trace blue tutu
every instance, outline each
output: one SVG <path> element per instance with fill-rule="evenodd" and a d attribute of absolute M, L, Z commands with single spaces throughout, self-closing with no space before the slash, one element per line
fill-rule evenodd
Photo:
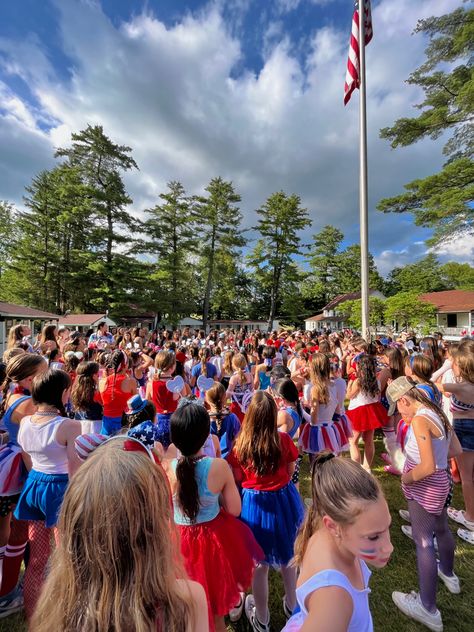
<path fill-rule="evenodd" d="M 113 417 L 103 416 L 102 421 L 102 425 L 99 433 L 108 436 L 114 435 L 120 431 L 122 427 L 122 417 Z"/>
<path fill-rule="evenodd" d="M 294 555 L 294 542 L 300 525 L 304 517 L 304 507 L 300 495 L 291 481 L 284 487 L 276 491 L 264 491 L 242 488 L 242 509 L 240 518 L 250 527 L 258 543 L 265 553 L 265 562 L 273 566 L 287 565 Z"/>
<path fill-rule="evenodd" d="M 157 431 L 156 435 L 155 440 L 161 443 L 166 450 L 171 443 L 170 434 L 170 423 L 171 413 L 158 413 L 156 416 L 156 421 Z"/>
<path fill-rule="evenodd" d="M 14 513 L 16 519 L 21 520 L 44 521 L 47 528 L 56 526 L 57 521 L 60 508 L 68 483 L 68 474 L 46 474 L 33 470 L 31 470 L 25 483 Z"/>

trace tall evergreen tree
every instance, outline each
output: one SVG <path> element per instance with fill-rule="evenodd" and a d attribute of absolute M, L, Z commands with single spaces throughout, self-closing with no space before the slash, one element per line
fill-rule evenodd
<path fill-rule="evenodd" d="M 210 312 L 211 296 L 216 277 L 216 259 L 219 251 L 230 253 L 235 258 L 238 254 L 238 249 L 245 245 L 245 240 L 240 229 L 242 215 L 236 204 L 241 201 L 240 195 L 235 192 L 232 182 L 226 181 L 220 177 L 212 179 L 206 188 L 207 196 L 195 197 L 195 210 L 200 226 L 200 241 L 199 254 L 203 270 L 203 281 L 205 285 L 203 304 L 203 327 L 207 327 Z"/>
<path fill-rule="evenodd" d="M 95 246 L 93 256 L 90 260 L 89 269 L 95 273 L 95 296 L 93 301 L 97 309 L 112 309 L 124 299 L 121 295 L 123 287 L 126 283 L 121 266 L 114 266 L 114 259 L 118 247 L 130 243 L 130 237 L 125 231 L 133 234 L 136 227 L 136 221 L 125 208 L 133 202 L 126 192 L 121 173 L 138 167 L 131 154 L 131 147 L 118 145 L 110 140 L 104 133 L 102 126 L 94 126 L 88 125 L 86 129 L 72 136 L 72 147 L 57 150 L 56 156 L 67 158 L 67 164 L 79 170 L 84 181 L 91 188 L 91 199 L 94 218 L 94 234 Z"/>
<path fill-rule="evenodd" d="M 326 225 L 321 231 L 313 236 L 313 241 L 307 258 L 310 267 L 310 271 L 302 287 L 305 298 L 310 299 L 314 302 L 313 309 L 321 308 L 329 302 L 332 298 L 338 294 L 338 290 L 335 286 L 335 271 L 338 253 L 344 236 L 340 230 L 330 225 Z"/>
<path fill-rule="evenodd" d="M 310 223 L 309 217 L 306 209 L 301 207 L 301 201 L 298 195 L 286 195 L 282 190 L 271 195 L 257 212 L 260 218 L 256 227 L 261 236 L 249 258 L 251 265 L 256 268 L 256 273 L 263 286 L 268 288 L 270 296 L 269 300 L 268 327 L 270 330 L 276 315 L 282 280 L 292 265 L 294 256 L 300 254 L 303 249 L 299 232 Z"/>
<path fill-rule="evenodd" d="M 159 195 L 161 203 L 146 211 L 149 217 L 144 224 L 144 230 L 148 240 L 139 247 L 146 252 L 157 256 L 157 260 L 152 273 L 152 280 L 160 285 L 158 310 L 167 315 L 167 319 L 171 324 L 176 325 L 181 317 L 192 312 L 193 298 L 190 293 L 191 279 L 190 258 L 191 254 L 196 251 L 196 245 L 193 206 L 181 183 L 173 181 L 168 183 L 168 191 Z"/>
<path fill-rule="evenodd" d="M 334 287 L 338 294 L 350 293 L 360 291 L 361 283 L 361 265 L 360 244 L 352 244 L 336 255 L 333 275 L 334 283 Z M 384 282 L 378 271 L 372 254 L 369 253 L 369 288 L 382 291 L 384 287 Z"/>
<path fill-rule="evenodd" d="M 421 112 L 416 118 L 399 118 L 392 127 L 381 129 L 381 137 L 389 139 L 393 147 L 410 145 L 426 137 L 437 138 L 443 134 L 451 135 L 444 148 L 444 153 L 449 159 L 440 173 L 422 179 L 415 180 L 405 186 L 408 192 L 391 198 L 383 199 L 379 204 L 379 211 L 400 213 L 407 212 L 414 214 L 416 224 L 436 229 L 430 243 L 434 244 L 460 236 L 474 234 L 474 213 L 472 207 L 474 196 L 474 124 L 474 78 L 473 74 L 474 46 L 474 9 L 461 7 L 449 14 L 419 21 L 415 31 L 429 36 L 430 42 L 426 50 L 426 62 L 407 79 L 409 84 L 421 87 L 425 94 L 424 102 L 416 106 Z"/>

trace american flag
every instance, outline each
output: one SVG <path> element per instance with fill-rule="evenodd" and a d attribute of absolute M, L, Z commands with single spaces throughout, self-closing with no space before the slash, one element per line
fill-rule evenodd
<path fill-rule="evenodd" d="M 356 2 L 352 20 L 352 27 L 345 83 L 344 88 L 344 106 L 348 103 L 355 88 L 359 88 L 360 84 L 359 69 L 359 2 Z M 364 25 L 365 31 L 365 46 L 371 41 L 373 35 L 371 13 L 370 0 L 366 0 L 364 4 L 365 20 Z"/>

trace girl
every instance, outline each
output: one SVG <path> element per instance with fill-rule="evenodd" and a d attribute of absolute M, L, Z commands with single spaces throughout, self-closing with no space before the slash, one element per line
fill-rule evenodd
<path fill-rule="evenodd" d="M 102 424 L 103 412 L 103 408 L 101 403 L 101 397 L 98 391 L 99 371 L 99 364 L 95 362 L 81 362 L 77 368 L 76 380 L 73 385 L 72 390 L 71 399 L 75 414 L 74 418 L 81 421 L 82 433 L 99 432 Z"/>
<path fill-rule="evenodd" d="M 48 350 L 59 348 L 56 339 L 56 334 L 57 328 L 55 324 L 50 324 L 43 327 L 41 335 L 39 339 L 39 348 L 42 354 L 46 354 Z"/>
<path fill-rule="evenodd" d="M 387 504 L 377 481 L 357 463 L 324 451 L 315 457 L 312 468 L 312 503 L 295 545 L 295 562 L 299 569 L 299 574 L 296 592 L 299 612 L 291 617 L 283 632 L 294 632 L 306 630 L 329 630 L 333 632 L 372 632 L 373 627 L 368 598 L 369 593 L 368 582 L 371 575 L 366 562 L 378 568 L 386 566 L 393 550 L 389 532 L 391 519 Z"/>
<path fill-rule="evenodd" d="M 363 353 L 356 362 L 356 377 L 348 382 L 347 396 L 350 400 L 347 412 L 352 428 L 353 433 L 350 439 L 350 453 L 353 460 L 360 464 L 361 458 L 358 445 L 360 437 L 364 440 L 364 446 L 363 467 L 369 471 L 373 460 L 375 451 L 374 440 L 374 430 L 388 424 L 388 418 L 387 411 L 380 402 L 380 386 L 377 380 L 375 358 Z"/>
<path fill-rule="evenodd" d="M 232 365 L 232 361 L 234 354 L 234 350 L 227 350 L 224 355 L 224 357 L 221 378 L 221 382 L 227 390 L 229 385 L 230 379 L 233 373 Z"/>
<path fill-rule="evenodd" d="M 247 362 L 245 356 L 240 353 L 234 356 L 232 360 L 232 366 L 234 373 L 230 379 L 227 394 L 228 398 L 232 400 L 231 406 L 231 410 L 239 419 L 240 423 L 243 422 L 245 414 L 251 394 L 253 390 L 252 377 L 247 367 Z"/>
<path fill-rule="evenodd" d="M 337 386 L 330 376 L 330 360 L 327 355 L 315 352 L 310 364 L 310 372 L 311 382 L 305 386 L 303 395 L 305 404 L 309 406 L 311 417 L 310 422 L 304 426 L 299 439 L 299 445 L 305 453 L 310 454 L 311 461 L 317 452 L 327 449 L 338 452 L 345 448 L 348 442 L 348 437 L 350 433 L 344 413 L 344 408 L 339 399 Z M 338 415 L 337 421 L 333 422 L 334 415 Z"/>
<path fill-rule="evenodd" d="M 31 329 L 27 326 L 23 324 L 19 324 L 12 327 L 9 331 L 7 345 L 6 350 L 11 349 L 16 347 L 24 342 L 27 337 L 31 335 Z M 32 351 L 32 347 L 30 350 Z"/>
<path fill-rule="evenodd" d="M 270 614 L 268 608 L 268 572 L 270 564 L 279 567 L 285 588 L 284 611 L 289 617 L 295 605 L 296 568 L 288 565 L 293 556 L 293 547 L 296 534 L 303 517 L 303 507 L 301 499 L 291 479 L 299 453 L 288 434 L 277 431 L 277 407 L 271 395 L 263 390 L 254 394 L 243 426 L 228 460 L 234 471 L 235 480 L 242 486 L 242 505 L 241 520 L 251 528 L 258 543 L 264 551 L 265 561 L 256 568 L 252 584 L 253 595 L 247 596 L 245 607 L 246 614 L 255 632 L 266 632 L 270 630 Z"/>
<path fill-rule="evenodd" d="M 179 459 L 173 459 L 167 467 L 173 496 L 174 518 L 179 527 L 181 539 L 181 550 L 189 576 L 205 588 L 209 610 L 210 630 L 226 631 L 224 617 L 240 599 L 240 593 L 249 587 L 256 562 L 262 558 L 262 553 L 248 528 L 234 517 L 240 515 L 241 505 L 240 496 L 228 465 L 223 459 L 206 457 L 201 453 L 210 431 L 210 418 L 204 406 L 190 402 L 185 402 L 171 417 L 171 438 L 181 455 Z"/>
<path fill-rule="evenodd" d="M 111 435 L 119 431 L 122 425 L 122 416 L 127 408 L 127 402 L 130 397 L 137 393 L 137 385 L 135 379 L 129 377 L 127 373 L 128 367 L 128 358 L 122 350 L 117 349 L 107 358 L 105 366 L 106 370 L 106 376 L 99 380 L 99 387 L 100 399 L 103 406 L 103 413 L 102 426 L 100 432 L 105 435 Z"/>
<path fill-rule="evenodd" d="M 217 370 L 215 366 L 209 362 L 210 356 L 210 349 L 207 347 L 202 347 L 199 351 L 199 363 L 195 365 L 192 369 L 191 373 L 190 386 L 195 387 L 197 379 L 200 375 L 217 380 Z"/>
<path fill-rule="evenodd" d="M 23 353 L 9 360 L 7 365 L 5 379 L 2 385 L 2 400 L 0 404 L 0 416 L 8 434 L 8 442 L 0 447 L 0 595 L 4 596 L 14 589 L 18 580 L 22 560 L 27 541 L 27 525 L 12 519 L 12 512 L 19 498 L 26 475 L 26 469 L 22 457 L 22 451 L 17 439 L 21 420 L 24 416 L 34 413 L 37 407 L 32 401 L 30 393 L 34 377 L 47 370 L 47 364 L 40 355 Z M 9 604 L 1 604 L 5 607 Z"/>
<path fill-rule="evenodd" d="M 278 409 L 277 425 L 279 431 L 288 433 L 291 438 L 294 438 L 303 420 L 303 413 L 300 402 L 297 388 L 292 380 L 288 378 L 284 378 L 279 380 L 271 387 L 272 393 L 275 399 Z"/>
<path fill-rule="evenodd" d="M 166 451 L 171 442 L 169 428 L 170 420 L 172 413 L 176 410 L 180 393 L 172 392 L 167 389 L 167 382 L 172 379 L 175 368 L 175 354 L 171 351 L 167 351 L 163 350 L 158 353 L 155 359 L 155 370 L 152 380 L 148 382 L 146 390 L 146 398 L 153 402 L 157 412 L 156 421 L 158 428 L 157 436 L 159 441 L 163 446 Z"/>
<path fill-rule="evenodd" d="M 237 416 L 225 408 L 226 398 L 226 390 L 222 384 L 218 382 L 213 385 L 205 394 L 205 400 L 208 407 L 211 423 L 211 433 L 215 434 L 219 439 L 222 458 L 226 458 L 232 449 L 236 438 L 240 430 L 241 425 Z"/>
<path fill-rule="evenodd" d="M 409 593 L 393 592 L 392 597 L 397 607 L 409 617 L 423 623 L 432 630 L 442 630 L 443 626 L 440 613 L 436 606 L 437 577 L 443 581 L 450 592 L 460 593 L 459 579 L 453 574 L 454 552 L 454 540 L 448 526 L 447 509 L 451 487 L 450 477 L 448 473 L 448 457 L 456 455 L 460 449 L 459 443 L 452 432 L 448 421 L 441 408 L 427 398 L 412 379 L 401 376 L 387 387 L 387 396 L 391 405 L 388 413 L 398 410 L 409 427 L 404 450 L 406 457 L 402 478 L 402 489 L 408 503 L 413 538 L 416 545 L 418 574 L 420 593 Z M 437 539 L 439 566 L 436 557 L 433 533 Z"/>
<path fill-rule="evenodd" d="M 59 520 L 59 544 L 53 556 L 50 570 L 36 611 L 30 626 L 31 632 L 48 632 L 52 630 L 71 632 L 94 630 L 181 632 L 208 632 L 206 600 L 202 587 L 186 578 L 176 546 L 177 536 L 173 525 L 168 483 L 163 471 L 144 448 L 124 437 L 114 437 L 97 448 L 87 459 L 72 480 L 66 493 Z M 114 521 L 104 520 L 103 515 L 114 516 Z"/>
<path fill-rule="evenodd" d="M 405 375 L 412 378 L 419 385 L 419 390 L 423 391 L 427 398 L 434 402 L 438 405 L 442 405 L 442 397 L 441 393 L 435 384 L 430 380 L 433 372 L 433 364 L 429 357 L 419 354 L 414 354 L 405 358 Z"/>
<path fill-rule="evenodd" d="M 258 365 L 255 370 L 254 385 L 254 389 L 265 390 L 270 386 L 270 374 L 274 363 L 276 352 L 275 347 L 266 345 L 262 351 L 263 363 Z"/>
<path fill-rule="evenodd" d="M 51 529 L 57 537 L 56 528 L 59 509 L 69 478 L 75 471 L 80 463 L 74 449 L 74 441 L 81 432 L 80 422 L 65 417 L 65 405 L 69 399 L 71 382 L 67 373 L 59 370 L 50 369 L 34 378 L 32 385 L 32 398 L 38 409 L 31 415 L 23 418 L 18 435 L 18 443 L 27 455 L 31 468 L 17 504 L 14 514 L 17 519 L 30 521 L 28 527 L 30 547 L 30 558 L 25 575 L 24 588 L 25 611 L 28 618 L 32 615 L 38 598 L 50 552 Z"/>
<path fill-rule="evenodd" d="M 403 467 L 403 453 L 397 443 L 396 431 L 397 413 L 392 416 L 388 417 L 388 424 L 383 427 L 384 437 L 384 441 L 387 452 L 381 454 L 381 457 L 386 463 L 384 470 L 389 473 L 396 475 L 401 475 L 401 470 Z M 394 347 L 392 348 L 386 348 L 383 355 L 384 367 L 378 375 L 381 391 L 381 404 L 388 410 L 389 405 L 385 394 L 388 384 L 398 378 L 404 375 L 404 360 L 400 349 Z"/>
<path fill-rule="evenodd" d="M 421 339 L 420 344 L 420 348 L 425 356 L 431 360 L 433 368 L 433 372 L 439 370 L 443 364 L 443 358 L 441 354 L 439 345 L 437 340 L 434 337 L 428 336 Z"/>
<path fill-rule="evenodd" d="M 451 409 L 453 416 L 453 426 L 462 448 L 462 452 L 457 458 L 461 479 L 465 507 L 465 511 L 448 508 L 448 516 L 466 528 L 458 530 L 458 535 L 469 543 L 474 544 L 474 341 L 469 339 L 461 342 L 453 357 L 453 370 L 456 382 L 443 384 L 444 392 L 451 395 Z"/>

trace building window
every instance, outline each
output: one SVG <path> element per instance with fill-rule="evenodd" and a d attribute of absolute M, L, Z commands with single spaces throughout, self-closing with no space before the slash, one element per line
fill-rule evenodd
<path fill-rule="evenodd" d="M 447 316 L 447 326 L 450 327 L 457 327 L 457 313 L 448 313 Z"/>

